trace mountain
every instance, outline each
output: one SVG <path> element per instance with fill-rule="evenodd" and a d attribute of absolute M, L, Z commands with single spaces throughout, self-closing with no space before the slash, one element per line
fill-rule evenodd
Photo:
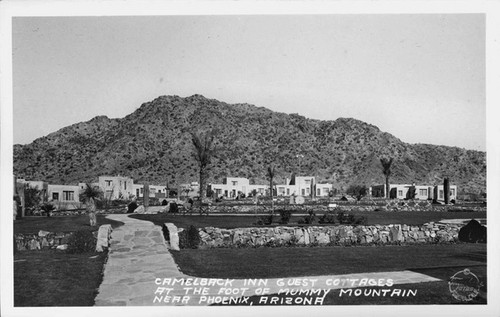
<path fill-rule="evenodd" d="M 162 96 L 141 105 L 136 111 L 121 119 L 110 119 L 104 116 L 98 116 L 89 121 L 75 124 L 35 140 L 32 144 L 14 146 L 14 171 L 17 176 L 30 180 L 44 180 L 54 184 L 66 184 L 95 181 L 99 175 L 115 175 L 130 176 L 137 182 L 148 181 L 154 184 L 175 184 L 197 181 L 198 167 L 194 158 L 190 132 L 215 128 L 217 152 L 209 168 L 209 182 L 220 183 L 225 176 L 246 177 L 255 183 L 267 183 L 266 172 L 269 163 L 277 165 L 277 181 L 282 182 L 293 173 L 317 176 L 318 181 L 333 183 L 336 188 L 345 188 L 350 184 L 384 184 L 379 158 L 383 156 L 394 157 L 391 179 L 392 183 L 442 184 L 443 177 L 449 177 L 452 184 L 458 185 L 459 191 L 479 193 L 486 190 L 486 153 L 453 147 L 424 144 L 407 144 L 390 134 L 380 131 L 377 127 L 352 118 L 342 118 L 332 121 L 312 120 L 299 115 L 274 112 L 268 109 L 247 104 L 229 104 L 197 95 L 185 98 L 174 96 Z"/>

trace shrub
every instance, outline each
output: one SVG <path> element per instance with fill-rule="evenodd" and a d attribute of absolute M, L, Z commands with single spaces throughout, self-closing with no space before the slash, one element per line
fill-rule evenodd
<path fill-rule="evenodd" d="M 272 214 L 267 216 L 258 217 L 255 225 L 268 225 L 272 224 L 273 218 Z"/>
<path fill-rule="evenodd" d="M 309 212 L 308 210 L 309 215 L 304 217 L 304 219 L 303 219 L 305 224 L 313 224 L 316 219 L 316 217 L 314 211 L 310 210 Z"/>
<path fill-rule="evenodd" d="M 51 212 L 55 210 L 55 206 L 50 203 L 45 203 L 40 207 L 43 212 L 45 212 L 47 217 L 50 217 Z"/>
<path fill-rule="evenodd" d="M 179 247 L 183 249 L 194 249 L 198 248 L 199 245 L 201 240 L 198 229 L 195 226 L 191 225 L 187 228 L 189 229 L 184 230 L 181 232 L 179 232 Z"/>
<path fill-rule="evenodd" d="M 360 217 L 355 217 L 354 222 L 354 224 L 359 225 L 366 225 L 367 223 L 367 218 L 363 216 L 358 216 Z"/>
<path fill-rule="evenodd" d="M 128 210 L 127 208 L 127 213 L 133 213 L 134 211 L 138 206 L 138 204 L 134 201 L 133 201 L 127 205 Z"/>
<path fill-rule="evenodd" d="M 281 217 L 280 222 L 282 224 L 288 224 L 291 217 L 291 212 L 288 210 L 280 210 L 279 212 Z"/>
<path fill-rule="evenodd" d="M 91 231 L 85 230 L 80 230 L 75 232 L 69 237 L 68 241 L 68 245 L 67 252 L 70 253 L 80 253 L 91 252 L 95 251 L 96 243 L 96 239 Z"/>
<path fill-rule="evenodd" d="M 334 224 L 335 222 L 335 214 L 329 212 L 327 213 L 326 213 L 320 218 L 318 222 L 322 224 L 328 223 L 330 224 Z"/>
<path fill-rule="evenodd" d="M 167 200 L 164 199 L 161 204 L 162 206 L 166 206 L 168 204 Z"/>
<path fill-rule="evenodd" d="M 171 202 L 170 205 L 169 212 L 172 213 L 178 213 L 179 211 L 179 210 L 178 206 L 176 202 Z"/>
<path fill-rule="evenodd" d="M 340 225 L 341 224 L 347 224 L 366 225 L 367 223 L 367 218 L 363 216 L 356 216 L 351 214 L 347 214 L 341 211 L 340 213 L 339 211 L 336 217 Z"/>

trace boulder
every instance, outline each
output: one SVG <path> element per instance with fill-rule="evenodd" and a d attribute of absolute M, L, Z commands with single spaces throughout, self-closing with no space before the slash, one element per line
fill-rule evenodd
<path fill-rule="evenodd" d="M 169 234 L 170 245 L 169 249 L 176 250 L 174 251 L 178 251 L 180 250 L 179 245 L 179 241 L 178 230 L 176 226 L 172 223 L 165 223 L 166 228 L 167 227 Z"/>
<path fill-rule="evenodd" d="M 139 206 L 134 210 L 134 213 L 140 214 L 144 214 L 145 213 L 145 209 L 143 205 Z"/>
<path fill-rule="evenodd" d="M 391 227 L 389 232 L 390 240 L 393 242 L 400 242 L 404 241 L 404 240 L 400 226 L 394 226 L 392 227 Z"/>
<path fill-rule="evenodd" d="M 110 224 L 100 225 L 97 236 L 96 249 L 97 252 L 102 252 L 109 247 L 109 241 L 112 229 Z"/>
<path fill-rule="evenodd" d="M 38 234 L 39 237 L 44 237 L 50 234 L 51 232 L 46 231 L 42 230 L 40 230 Z"/>
<path fill-rule="evenodd" d="M 482 243 L 486 243 L 486 227 L 481 225 L 478 221 L 472 219 L 469 223 L 460 229 L 458 235 L 458 239 L 463 242 L 468 242 L 475 243 L 479 242 Z"/>

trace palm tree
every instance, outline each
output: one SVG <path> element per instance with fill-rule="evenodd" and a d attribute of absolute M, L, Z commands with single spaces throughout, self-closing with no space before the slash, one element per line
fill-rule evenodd
<path fill-rule="evenodd" d="M 80 193 L 80 200 L 85 202 L 87 211 L 89 216 L 90 223 L 91 227 L 96 225 L 96 218 L 95 213 L 96 211 L 95 200 L 98 200 L 103 197 L 103 193 L 100 188 L 87 183 L 85 186 L 84 190 Z"/>
<path fill-rule="evenodd" d="M 268 166 L 267 173 L 268 178 L 269 176 L 270 182 L 270 188 L 271 206 L 271 220 L 274 215 L 274 210 L 273 191 L 273 179 L 275 175 L 275 167 L 273 166 Z"/>
<path fill-rule="evenodd" d="M 390 185 L 389 180 L 391 173 L 391 166 L 393 162 L 393 158 L 392 157 L 390 158 L 380 158 L 380 160 L 382 167 L 382 171 L 385 177 L 386 181 L 386 198 L 390 198 Z"/>
<path fill-rule="evenodd" d="M 197 160 L 199 167 L 200 201 L 203 201 L 205 194 L 205 182 L 207 175 L 207 167 L 210 163 L 212 157 L 215 153 L 214 141 L 215 139 L 214 131 L 209 131 L 204 134 L 191 132 L 191 134 L 194 147 L 195 151 L 193 153 L 194 158 Z M 201 211 L 201 203 L 200 205 L 200 213 Z"/>

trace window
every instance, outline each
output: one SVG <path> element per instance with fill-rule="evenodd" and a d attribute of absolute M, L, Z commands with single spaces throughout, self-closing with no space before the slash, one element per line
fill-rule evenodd
<path fill-rule="evenodd" d="M 310 188 L 306 188 L 306 195 L 309 195 L 310 193 Z"/>
<path fill-rule="evenodd" d="M 239 185 L 238 184 L 238 182 L 236 181 L 232 181 L 232 185 L 235 186 Z"/>
<path fill-rule="evenodd" d="M 321 194 L 321 190 L 319 187 L 317 190 L 317 196 L 320 196 Z"/>
<path fill-rule="evenodd" d="M 308 185 L 312 184 L 311 183 L 311 180 L 307 179 L 309 180 L 305 180 L 305 184 Z"/>
<path fill-rule="evenodd" d="M 113 181 L 111 180 L 105 180 L 105 184 L 107 187 L 111 187 L 113 183 Z"/>
<path fill-rule="evenodd" d="M 454 189 L 450 189 L 450 194 L 451 196 L 455 196 L 455 190 Z"/>
<path fill-rule="evenodd" d="M 403 191 L 402 190 L 398 190 L 398 195 L 399 197 L 403 196 Z"/>
<path fill-rule="evenodd" d="M 140 193 L 139 195 L 139 189 L 136 189 L 136 197 L 139 197 Z"/>
<path fill-rule="evenodd" d="M 419 196 L 427 196 L 427 189 L 419 189 Z"/>
<path fill-rule="evenodd" d="M 286 190 L 286 194 L 289 195 L 290 195 L 290 190 L 288 187 Z"/>
<path fill-rule="evenodd" d="M 302 194 L 304 197 L 305 193 L 305 189 L 302 189 Z"/>
<path fill-rule="evenodd" d="M 144 188 L 140 188 L 140 193 L 143 194 L 144 192 Z"/>
<path fill-rule="evenodd" d="M 443 190 L 439 190 L 439 198 L 442 199 L 444 198 L 444 191 Z"/>
<path fill-rule="evenodd" d="M 59 199 L 59 193 L 52 193 L 52 199 L 58 201 Z"/>
<path fill-rule="evenodd" d="M 66 201 L 73 201 L 74 199 L 74 192 L 72 191 L 63 191 L 63 200 Z"/>

